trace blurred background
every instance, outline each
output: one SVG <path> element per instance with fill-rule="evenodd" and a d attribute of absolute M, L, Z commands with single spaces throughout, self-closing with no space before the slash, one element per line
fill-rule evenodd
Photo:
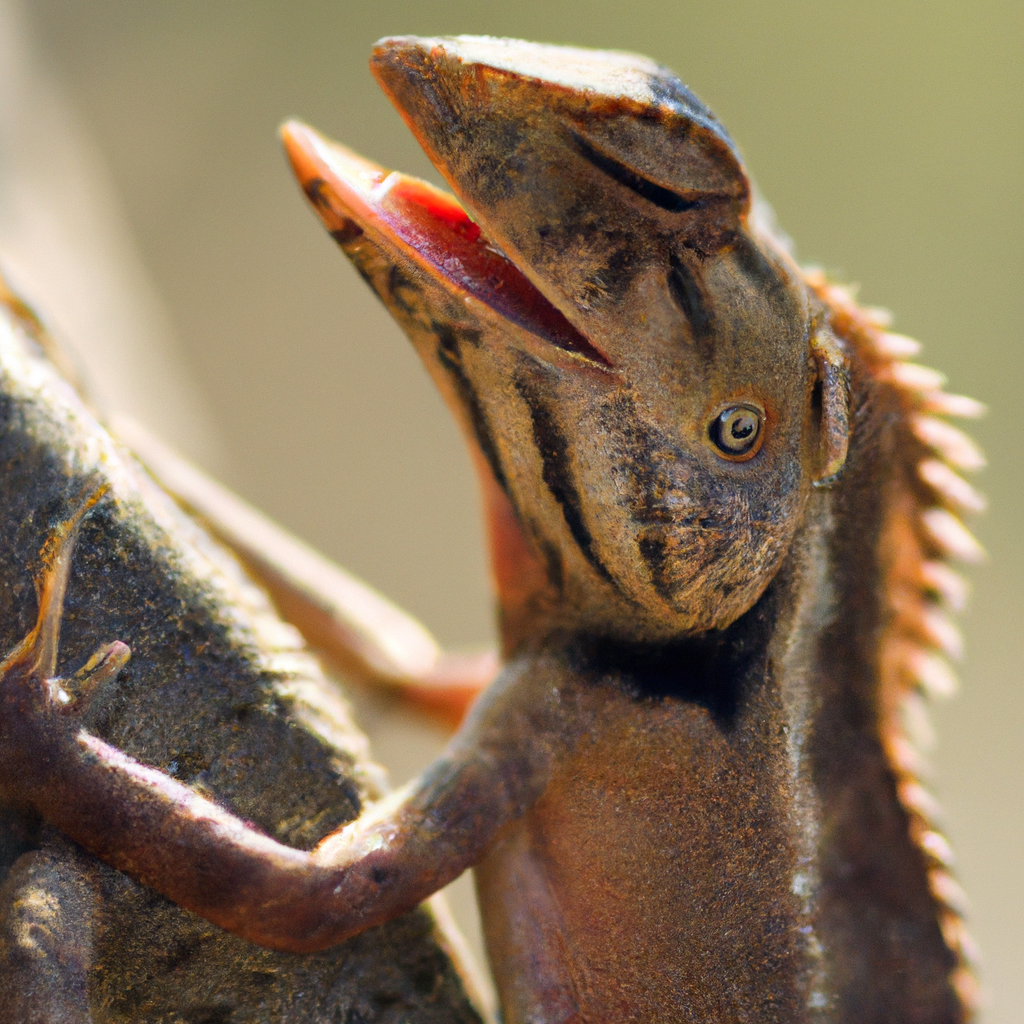
<path fill-rule="evenodd" d="M 298 116 L 383 164 L 439 180 L 365 70 L 369 47 L 382 34 L 483 33 L 640 51 L 674 68 L 726 123 L 801 258 L 861 286 L 862 300 L 894 310 L 897 329 L 925 341 L 924 361 L 947 372 L 953 389 L 985 400 L 991 414 L 972 430 L 991 458 L 981 483 L 992 505 L 976 527 L 992 558 L 976 572 L 961 696 L 936 710 L 935 775 L 984 959 L 988 1024 L 1017 1022 L 1024 1002 L 1024 655 L 1022 457 L 1003 433 L 1021 400 L 1024 144 L 1024 5 L 1003 0 L 963 3 L 878 0 L 826 5 L 806 0 L 538 2 L 498 5 L 470 0 L 384 0 L 363 4 L 318 0 L 0 0 L 0 264 L 79 356 L 101 404 L 131 413 L 273 516 L 423 619 L 447 645 L 486 644 L 493 631 L 475 490 L 459 438 L 404 339 L 308 211 L 285 166 L 274 132 L 284 117 Z M 363 706 L 378 752 L 401 782 L 437 749 L 443 738 L 380 703 Z"/>

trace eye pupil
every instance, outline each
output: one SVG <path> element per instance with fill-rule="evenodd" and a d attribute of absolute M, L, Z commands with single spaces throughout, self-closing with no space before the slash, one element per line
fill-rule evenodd
<path fill-rule="evenodd" d="M 723 409 L 710 425 L 709 433 L 712 441 L 721 452 L 730 456 L 740 456 L 753 452 L 761 434 L 763 415 L 759 409 L 746 405 L 735 405 Z"/>

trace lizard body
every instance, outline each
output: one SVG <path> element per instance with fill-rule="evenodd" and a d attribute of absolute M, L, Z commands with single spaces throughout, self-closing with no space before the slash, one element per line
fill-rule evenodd
<path fill-rule="evenodd" d="M 506 657 L 558 656 L 562 699 L 586 706 L 587 742 L 563 744 L 542 797 L 498 841 L 477 872 L 490 955 L 510 1020 L 958 1020 L 971 988 L 951 886 L 922 806 L 900 713 L 944 669 L 928 647 L 949 647 L 931 561 L 964 539 L 948 516 L 950 474 L 927 449 L 936 382 L 892 358 L 902 343 L 820 276 L 803 274 L 750 216 L 750 186 L 733 143 L 708 110 L 667 71 L 639 58 L 484 39 L 388 41 L 375 52 L 373 71 L 474 221 L 446 209 L 436 220 L 454 223 L 462 248 L 414 221 L 415 186 L 385 171 L 360 195 L 344 155 L 297 128 L 288 135 L 296 170 L 329 228 L 413 340 L 476 447 L 490 501 Z M 717 409 L 732 402 L 765 409 L 763 448 L 738 460 L 709 443 Z M 495 247 L 528 281 L 515 280 L 516 301 L 481 245 Z M 511 331 L 503 303 L 512 303 L 528 331 Z"/>
<path fill-rule="evenodd" d="M 973 983 L 955 889 L 905 722 L 918 714 L 921 691 L 949 688 L 943 654 L 957 643 L 943 609 L 962 597 L 945 559 L 977 552 L 956 516 L 977 499 L 955 470 L 978 462 L 971 443 L 936 415 L 970 413 L 972 404 L 943 394 L 938 376 L 903 361 L 911 346 L 820 276 L 804 273 L 753 216 L 750 185 L 736 148 L 718 121 L 671 73 L 643 58 L 472 37 L 386 40 L 374 51 L 373 70 L 459 198 L 367 162 L 296 124 L 286 127 L 286 144 L 300 181 L 330 231 L 411 338 L 465 430 L 478 465 L 491 534 L 505 667 L 441 758 L 420 780 L 305 854 L 277 845 L 198 796 L 78 732 L 51 728 L 36 738 L 81 802 L 72 808 L 29 783 L 28 801 L 89 849 L 227 928 L 280 949 L 318 949 L 396 915 L 475 863 L 488 944 L 507 1022 L 585 1021 L 959 1022 L 969 1017 Z M 3 662 L 6 689 L 34 672 L 31 643 Z M 46 715 L 16 710 L 30 735 Z M 172 845 L 192 857 L 160 855 Z"/>

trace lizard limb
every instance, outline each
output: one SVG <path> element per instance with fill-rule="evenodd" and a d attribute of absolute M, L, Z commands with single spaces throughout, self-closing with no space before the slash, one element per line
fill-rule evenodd
<path fill-rule="evenodd" d="M 543 673 L 510 666 L 456 735 L 446 754 L 416 782 L 390 796 L 307 852 L 285 847 L 163 773 L 138 762 L 77 726 L 73 712 L 78 703 L 53 676 L 62 605 L 75 538 L 85 513 L 99 498 L 99 493 L 50 536 L 39 583 L 40 609 L 36 625 L 0 666 L 0 798 L 12 805 L 31 809 L 98 857 L 229 931 L 272 948 L 302 953 L 325 948 L 413 908 L 480 858 L 499 830 L 530 807 L 549 779 L 562 712 L 557 688 Z M 83 671 L 87 685 L 110 679 L 127 657 L 126 646 L 103 646 Z"/>

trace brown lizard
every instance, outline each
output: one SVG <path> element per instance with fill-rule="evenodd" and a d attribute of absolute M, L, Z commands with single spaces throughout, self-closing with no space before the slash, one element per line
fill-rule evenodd
<path fill-rule="evenodd" d="M 305 853 L 281 846 L 177 782 L 79 730 L 49 680 L 74 527 L 55 537 L 35 631 L 0 666 L 6 801 L 30 806 L 93 852 L 227 929 L 278 949 L 316 950 L 397 915 L 473 865 L 506 1022 L 614 1021 L 955 1022 L 969 1018 L 973 987 L 957 896 L 911 737 L 923 693 L 948 689 L 957 639 L 944 608 L 962 603 L 962 585 L 944 560 L 978 552 L 957 517 L 979 500 L 955 470 L 978 464 L 977 449 L 941 416 L 976 413 L 975 404 L 943 393 L 939 375 L 904 361 L 915 346 L 818 274 L 802 272 L 762 224 L 737 149 L 716 119 L 671 73 L 644 58 L 489 39 L 387 39 L 374 50 L 373 71 L 459 199 L 371 163 L 295 124 L 284 133 L 296 174 L 330 231 L 411 338 L 465 430 L 480 470 L 498 593 L 504 668 L 473 708 L 444 756 L 417 781 Z"/>

